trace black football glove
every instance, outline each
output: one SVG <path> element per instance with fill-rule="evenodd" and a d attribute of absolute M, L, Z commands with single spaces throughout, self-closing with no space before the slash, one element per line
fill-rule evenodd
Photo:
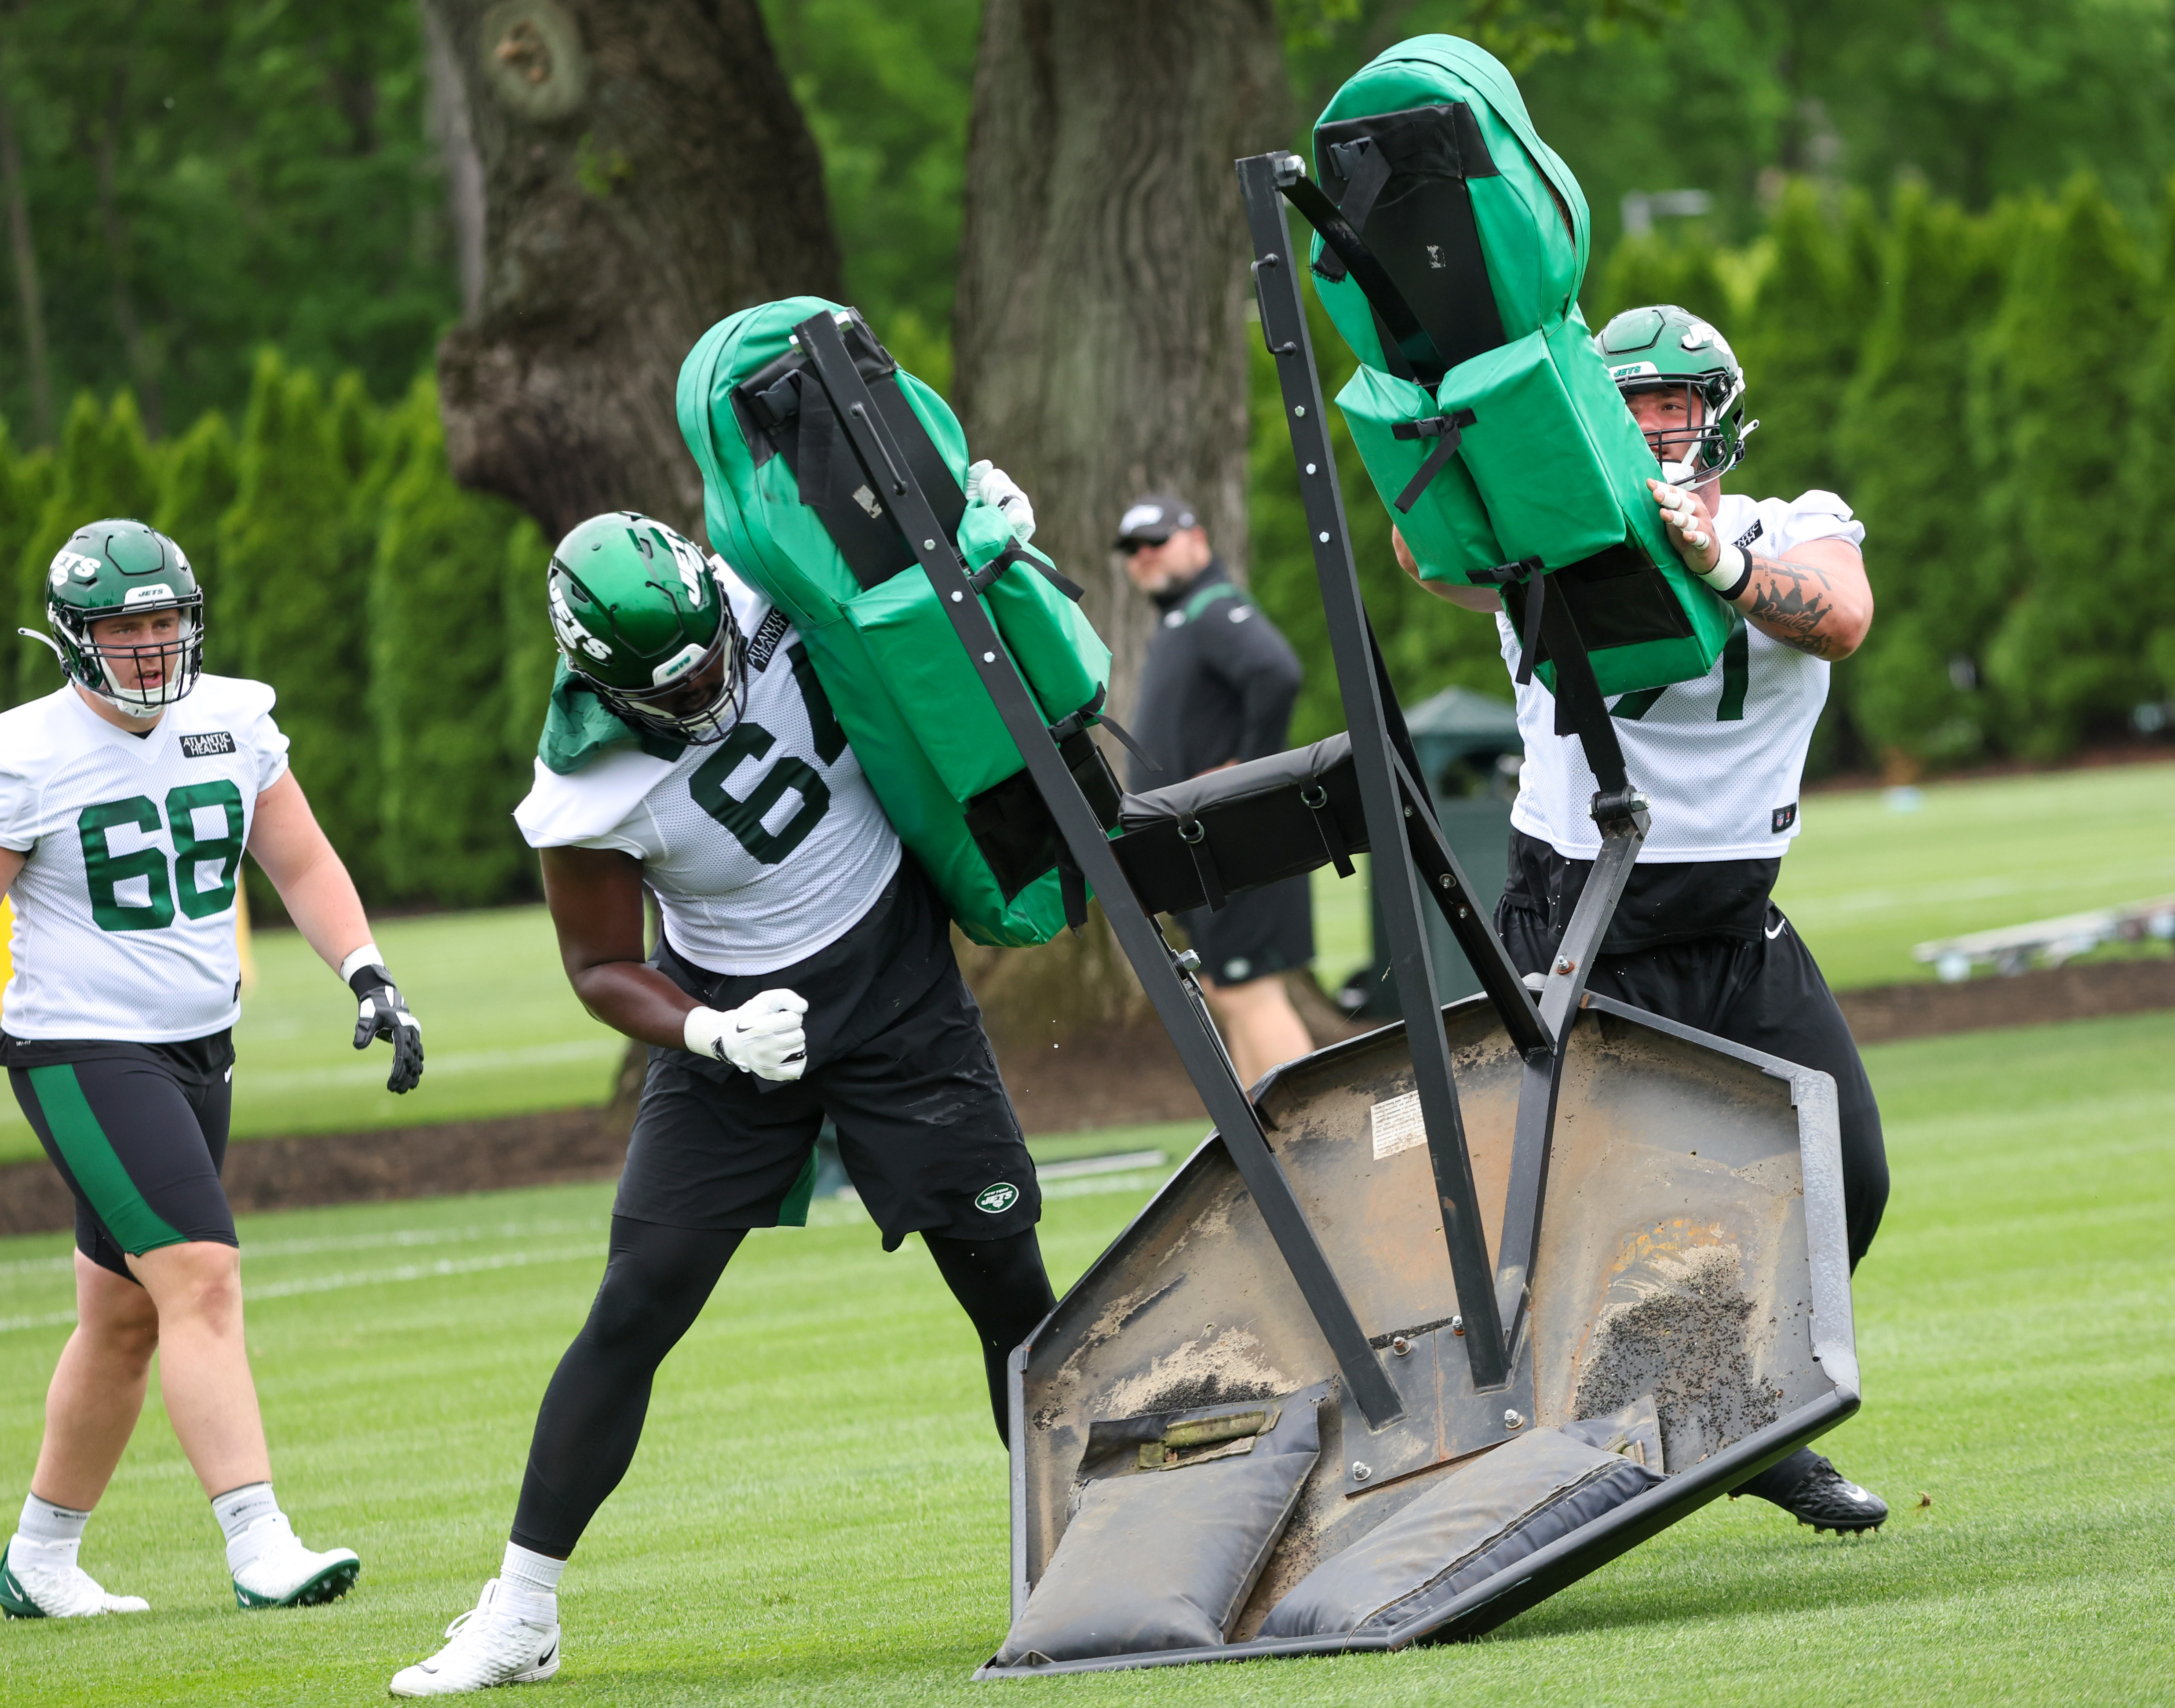
<path fill-rule="evenodd" d="M 424 1060 L 419 1025 L 384 967 L 372 964 L 357 968 L 348 981 L 357 999 L 360 1009 L 352 1044 L 356 1050 L 365 1049 L 373 1038 L 383 1038 L 392 1044 L 394 1055 L 386 1088 L 397 1095 L 415 1089 L 422 1074 Z"/>

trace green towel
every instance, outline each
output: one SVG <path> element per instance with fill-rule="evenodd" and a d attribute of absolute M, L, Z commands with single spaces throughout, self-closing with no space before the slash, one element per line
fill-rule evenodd
<path fill-rule="evenodd" d="M 590 687 L 574 675 L 562 658 L 557 660 L 546 718 L 539 742 L 539 758 L 553 773 L 565 776 L 580 770 L 600 753 L 630 745 L 653 756 L 667 761 L 677 760 L 686 746 L 634 727 L 611 711 Z"/>

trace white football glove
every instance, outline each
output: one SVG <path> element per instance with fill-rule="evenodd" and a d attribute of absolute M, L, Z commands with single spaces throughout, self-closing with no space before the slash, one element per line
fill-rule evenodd
<path fill-rule="evenodd" d="M 1011 526 L 1015 538 L 1022 545 L 1031 540 L 1037 524 L 1033 506 L 1022 488 L 1004 471 L 995 467 L 987 458 L 969 464 L 967 492 L 968 501 L 997 507 Z"/>
<path fill-rule="evenodd" d="M 805 1066 L 805 1038 L 801 1017 L 809 1007 L 805 999 L 789 989 L 762 991 L 737 1009 L 722 1011 L 698 1006 L 686 1015 L 683 1032 L 688 1050 L 721 1060 L 767 1080 L 786 1082 L 800 1079 Z"/>

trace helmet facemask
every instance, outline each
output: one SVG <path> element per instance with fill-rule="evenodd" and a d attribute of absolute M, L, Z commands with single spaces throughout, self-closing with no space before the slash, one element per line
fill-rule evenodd
<path fill-rule="evenodd" d="M 202 672 L 203 595 L 198 590 L 176 599 L 90 614 L 50 604 L 47 616 L 61 643 L 56 648 L 70 678 L 130 718 L 149 722 L 192 692 Z M 100 643 L 91 634 L 97 623 L 122 615 L 150 615 L 167 610 L 178 613 L 178 630 L 172 638 L 142 643 Z M 155 686 L 140 686 L 144 665 L 156 662 L 160 677 Z"/>
<path fill-rule="evenodd" d="M 1678 485 L 1697 485 L 1728 474 L 1743 460 L 1746 449 L 1744 440 L 1758 422 L 1743 423 L 1741 403 L 1745 388 L 1741 377 L 1717 375 L 1710 377 L 1619 384 L 1619 391 L 1628 399 L 1635 393 L 1682 392 L 1688 400 L 1695 396 L 1702 402 L 1700 425 L 1667 430 L 1642 429 L 1647 444 L 1668 475 L 1673 467 L 1684 470 Z"/>

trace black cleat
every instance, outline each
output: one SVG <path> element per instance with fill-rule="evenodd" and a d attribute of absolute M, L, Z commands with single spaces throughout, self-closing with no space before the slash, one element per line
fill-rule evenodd
<path fill-rule="evenodd" d="M 1807 1449 L 1799 1450 L 1732 1493 L 1732 1499 L 1748 1494 L 1776 1505 L 1818 1532 L 1854 1533 L 1878 1530 L 1890 1513 L 1881 1497 L 1842 1477 L 1825 1458 Z"/>

